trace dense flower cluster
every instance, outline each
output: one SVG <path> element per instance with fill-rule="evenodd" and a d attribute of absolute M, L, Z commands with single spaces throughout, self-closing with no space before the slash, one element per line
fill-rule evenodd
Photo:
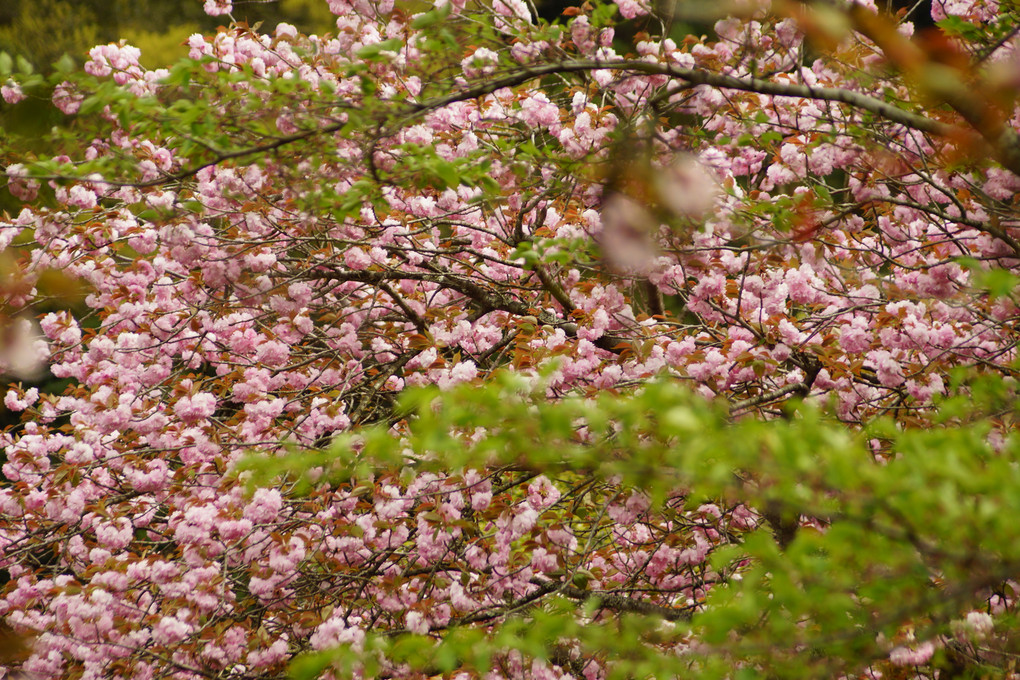
<path fill-rule="evenodd" d="M 496 0 L 483 39 L 438 47 L 430 24 L 385 2 L 329 0 L 338 24 L 334 35 L 305 36 L 284 24 L 268 35 L 237 27 L 190 39 L 191 71 L 146 71 L 131 45 L 96 46 L 81 80 L 60 83 L 53 104 L 73 115 L 99 83 L 111 80 L 142 102 L 127 115 L 120 98 L 99 109 L 105 128 L 65 163 L 109 162 L 111 169 L 71 183 L 51 181 L 47 204 L 22 164 L 7 167 L 11 192 L 29 204 L 0 225 L 0 244 L 22 258 L 30 277 L 55 268 L 88 286 L 88 316 L 51 310 L 38 321 L 44 338 L 25 341 L 69 387 L 59 395 L 13 385 L 3 401 L 24 423 L 6 432 L 0 492 L 0 562 L 9 575 L 0 612 L 15 630 L 35 636 L 21 670 L 34 678 L 277 678 L 296 653 L 364 642 L 366 631 L 437 632 L 460 625 L 483 625 L 553 592 L 584 598 L 571 575 L 585 574 L 584 589 L 623 596 L 677 617 L 698 607 L 720 575 L 708 558 L 761 520 L 743 505 L 689 504 L 679 493 L 662 512 L 641 493 L 571 473 L 558 478 L 518 469 L 467 469 L 436 475 L 395 468 L 294 496 L 285 486 L 246 491 L 236 463 L 253 450 L 269 456 L 326 446 L 334 435 L 368 423 L 389 422 L 400 437 L 393 401 L 406 386 L 471 384 L 502 368 L 545 379 L 550 397 L 627 388 L 664 373 L 731 404 L 734 415 L 772 415 L 793 395 L 831 402 L 847 424 L 890 412 L 906 426 L 921 421 L 955 365 L 1005 371 L 1016 360 L 1015 303 L 975 286 L 989 268 L 1015 268 L 1020 251 L 1013 173 L 968 159 L 956 140 L 795 89 L 800 86 L 910 101 L 914 85 L 882 71 L 882 47 L 856 32 L 839 35 L 831 59 L 803 60 L 808 23 L 762 8 L 716 22 L 712 41 L 648 37 L 624 47 L 591 11 L 571 15 L 560 33 L 535 24 L 525 3 Z M 510 653 L 493 677 L 604 677 L 604 659 L 563 655 L 536 662 Z M 767 81 L 800 96 L 686 81 L 668 69 Z M 994 2 L 935 3 L 941 13 L 994 23 Z M 928 641 L 892 650 L 892 665 L 924 665 L 935 649 Z M 590 67 L 564 68 L 559 80 L 509 76 L 539 65 L 582 61 Z M 438 3 L 451 26 L 473 25 L 464 2 Z M 1016 61 L 1016 44 L 1005 40 L 985 57 L 992 65 Z M 625 19 L 647 15 L 652 3 L 619 1 Z M 205 0 L 208 14 L 229 14 L 230 0 Z M 171 101 L 165 117 L 144 114 L 154 101 Z M 2 86 L 4 100 L 15 104 L 24 94 L 13 84 Z M 987 631 L 985 619 L 967 617 L 971 629 Z"/>

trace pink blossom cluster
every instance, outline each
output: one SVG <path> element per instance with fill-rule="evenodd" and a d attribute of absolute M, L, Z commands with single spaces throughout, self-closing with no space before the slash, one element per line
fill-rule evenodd
<path fill-rule="evenodd" d="M 99 176 L 46 186 L 10 165 L 11 193 L 27 203 L 23 213 L 0 223 L 0 248 L 24 262 L 29 291 L 1 291 L 13 305 L 32 302 L 36 278 L 54 268 L 83 283 L 89 315 L 46 311 L 24 354 L 71 384 L 59 395 L 12 384 L 3 402 L 23 423 L 5 433 L 0 500 L 0 564 L 11 577 L 0 598 L 0 615 L 35 642 L 21 670 L 32 677 L 257 678 L 280 673 L 298 653 L 364 643 L 368 631 L 433 632 L 527 606 L 565 574 L 587 574 L 591 591 L 626 594 L 666 612 L 696 610 L 720 576 L 711 566 L 712 551 L 758 525 L 751 509 L 706 502 L 691 509 L 679 494 L 662 509 L 638 490 L 523 470 L 416 471 L 412 462 L 436 452 L 408 451 L 403 470 L 381 469 L 298 496 L 284 476 L 277 487 L 247 489 L 237 462 L 253 451 L 272 461 L 291 450 L 322 451 L 336 435 L 370 423 L 390 423 L 396 441 L 407 425 L 393 418 L 393 403 L 405 386 L 481 384 L 497 369 L 547 378 L 548 397 L 626 389 L 665 374 L 712 398 L 729 399 L 735 414 L 770 414 L 791 394 L 833 404 L 848 424 L 891 411 L 906 425 L 928 413 L 955 365 L 998 370 L 1016 361 L 1015 302 L 972 286 L 982 268 L 1017 269 L 1020 227 L 1010 207 L 1018 180 L 1002 169 L 955 170 L 921 161 L 953 153 L 948 141 L 818 100 L 683 84 L 678 78 L 603 68 L 553 84 L 537 79 L 491 91 L 482 86 L 500 64 L 531 63 L 551 54 L 617 60 L 625 49 L 587 13 L 570 17 L 558 41 L 533 23 L 526 2 L 491 2 L 500 38 L 447 55 L 430 53 L 411 15 L 385 2 L 330 0 L 337 33 L 310 38 L 283 24 L 271 35 L 235 27 L 187 41 L 204 93 L 221 99 L 219 132 L 242 146 L 270 143 L 271 151 L 207 159 L 177 130 L 105 116 L 106 134 L 84 145 L 77 160 L 128 158 L 137 172 L 124 184 Z M 876 56 L 874 48 L 848 43 L 840 59 L 801 64 L 804 33 L 793 19 L 761 10 L 718 21 L 715 41 L 646 38 L 632 50 L 647 63 L 745 76 L 772 72 L 772 82 L 909 98 L 906 85 L 878 82 L 850 66 Z M 161 93 L 166 72 L 145 70 L 136 49 L 124 44 L 95 47 L 85 70 L 142 97 Z M 569 670 L 509 653 L 496 677 L 559 677 Z M 69 116 L 78 110 L 86 86 L 69 82 L 54 91 L 54 104 Z M 894 648 L 888 659 L 895 667 L 926 664 L 934 646 Z M 358 51 L 396 38 L 403 44 L 360 67 Z M 617 2 L 625 19 L 648 14 L 652 2 Z M 580 520 L 571 507 L 583 499 L 597 507 L 597 521 Z M 991 3 L 974 2 L 945 10 L 984 17 Z M 605 677 L 601 660 L 593 659 L 574 676 Z M 381 105 L 395 107 L 366 130 L 362 117 Z M 206 0 L 209 14 L 230 13 L 230 1 Z M 18 379 L 15 359 L 1 356 L 0 369 Z M 5 84 L 4 101 L 17 102 L 21 91 Z M 452 0 L 452 23 L 470 7 Z"/>

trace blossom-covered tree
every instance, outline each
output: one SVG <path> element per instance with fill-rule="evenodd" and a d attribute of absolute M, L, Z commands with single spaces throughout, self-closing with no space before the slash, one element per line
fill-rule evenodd
<path fill-rule="evenodd" d="M 735 3 L 711 9 L 711 36 L 683 35 L 683 5 L 632 0 L 572 7 L 550 25 L 523 1 L 414 3 L 329 0 L 337 32 L 321 36 L 238 25 L 189 39 L 190 61 L 149 72 L 128 43 L 94 47 L 82 74 L 64 63 L 50 79 L 0 56 L 5 102 L 46 96 L 68 119 L 46 142 L 56 155 L 11 135 L 5 148 L 7 189 L 24 207 L 0 222 L 7 328 L 1 361 L 13 380 L 3 404 L 22 418 L 5 432 L 0 505 L 0 563 L 7 572 L 0 613 L 24 649 L 6 659 L 13 678 L 112 678 L 425 677 L 944 677 L 1012 671 L 1020 539 L 1011 519 L 1020 506 L 1013 400 L 1020 235 L 1015 193 L 1020 184 L 1017 9 L 986 0 L 932 4 L 940 29 L 921 32 L 872 4 Z M 67 386 L 61 393 L 31 384 L 42 366 Z M 206 0 L 208 14 L 229 15 L 230 0 Z M 633 40 L 614 35 L 621 20 L 637 27 Z M 77 286 L 85 292 L 77 306 L 58 293 Z"/>

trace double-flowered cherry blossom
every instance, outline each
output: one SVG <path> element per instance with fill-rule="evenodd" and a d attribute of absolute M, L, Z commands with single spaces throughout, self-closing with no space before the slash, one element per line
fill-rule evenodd
<path fill-rule="evenodd" d="M 2 293 L 15 308 L 41 303 L 40 279 L 53 270 L 83 283 L 87 312 L 44 309 L 37 326 L 27 313 L 6 324 L 0 370 L 14 380 L 3 401 L 24 423 L 3 433 L 0 563 L 11 577 L 0 599 L 0 616 L 35 640 L 20 670 L 34 678 L 276 678 L 297 654 L 348 644 L 360 649 L 371 631 L 430 634 L 525 609 L 565 573 L 583 576 L 590 591 L 631 594 L 664 611 L 699 607 L 719 577 L 709 564 L 712 551 L 759 524 L 745 505 L 687 504 L 679 491 L 662 513 L 646 494 L 605 481 L 483 466 L 439 474 L 383 468 L 297 495 L 288 483 L 249 490 L 237 463 L 254 451 L 270 460 L 295 450 L 323 450 L 336 435 L 378 422 L 407 433 L 393 403 L 407 386 L 481 384 L 497 369 L 544 381 L 548 398 L 626 389 L 666 374 L 710 398 L 729 399 L 734 415 L 771 417 L 792 396 L 831 404 L 848 425 L 890 412 L 908 426 L 930 410 L 955 365 L 1002 372 L 1017 359 L 1014 298 L 980 288 L 985 271 L 1017 267 L 1016 175 L 970 159 L 948 139 L 827 100 L 685 82 L 662 69 L 691 69 L 745 79 L 766 74 L 772 84 L 909 100 L 911 87 L 887 74 L 876 46 L 852 32 L 840 37 L 833 57 L 804 62 L 806 28 L 775 10 L 753 8 L 715 23 L 715 38 L 678 41 L 646 35 L 626 46 L 584 6 L 556 33 L 535 24 L 526 2 L 497 0 L 478 14 L 458 0 L 436 3 L 453 27 L 490 23 L 489 37 L 441 43 L 420 15 L 391 2 L 329 0 L 337 33 L 310 37 L 285 24 L 268 33 L 237 26 L 188 39 L 195 90 L 166 70 L 146 70 L 130 44 L 101 45 L 90 51 L 83 78 L 60 83 L 53 105 L 74 116 L 97 83 L 111 82 L 146 103 L 172 99 L 170 122 L 101 110 L 102 130 L 59 163 L 121 162 L 74 182 L 37 179 L 23 163 L 7 166 L 10 192 L 27 206 L 0 224 L 0 248 L 23 264 L 25 280 Z M 496 677 L 605 677 L 600 658 L 568 668 L 508 654 Z M 597 62 L 492 88 L 488 82 L 541 64 Z M 892 666 L 917 666 L 933 658 L 933 641 L 893 648 Z M 939 12 L 990 22 L 992 2 L 936 3 Z M 25 384 L 42 362 L 69 386 L 58 394 Z M 618 0 L 622 18 L 645 17 L 656 3 Z M 1016 45 L 1006 40 L 985 56 L 995 64 L 1016 62 Z M 230 0 L 206 0 L 209 15 L 230 14 Z M 9 105 L 26 96 L 13 81 L 0 89 Z M 660 71 L 612 66 L 628 56 Z M 588 520 L 574 513 L 583 501 L 597 508 Z M 976 616 L 967 625 L 985 635 L 989 623 Z M 408 450 L 408 462 L 437 454 Z M 396 663 L 387 675 L 414 677 Z"/>

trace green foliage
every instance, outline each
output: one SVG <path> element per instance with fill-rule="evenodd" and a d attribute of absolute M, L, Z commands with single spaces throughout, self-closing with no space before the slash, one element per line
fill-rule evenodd
<path fill-rule="evenodd" d="M 986 291 L 994 298 L 1010 297 L 1020 283 L 1020 277 L 1005 269 L 997 268 L 986 269 L 978 260 L 971 258 L 961 258 L 958 263 L 971 273 L 972 284 L 978 289 Z"/>
<path fill-rule="evenodd" d="M 612 662 L 612 677 L 731 677 L 735 666 L 783 678 L 835 677 L 884 657 L 909 623 L 921 639 L 951 632 L 954 621 L 981 604 L 980 592 L 1013 576 L 1020 567 L 1020 443 L 1014 435 L 992 446 L 987 421 L 963 425 L 937 417 L 929 428 L 904 430 L 883 419 L 855 434 L 811 404 L 801 404 L 790 420 L 731 419 L 726 410 L 691 394 L 674 380 L 656 380 L 629 394 L 546 401 L 542 384 L 504 373 L 485 385 L 463 385 L 446 392 L 424 388 L 401 397 L 401 412 L 410 416 L 409 430 L 399 439 L 382 426 L 340 436 L 326 453 L 270 459 L 250 458 L 243 467 L 249 482 L 263 486 L 284 475 L 305 480 L 303 486 L 367 477 L 380 469 L 452 470 L 502 464 L 547 473 L 570 471 L 595 478 L 611 478 L 650 494 L 656 508 L 679 489 L 688 489 L 688 502 L 745 502 L 766 510 L 768 519 L 810 517 L 816 521 L 784 542 L 768 523 L 712 558 L 721 581 L 689 623 L 666 623 L 654 616 L 628 616 L 610 625 L 579 624 L 575 606 L 553 600 L 523 620 L 509 619 L 480 639 L 478 630 L 455 630 L 434 640 L 415 636 L 373 640 L 391 656 L 430 673 L 463 667 L 485 672 L 491 655 L 514 648 L 530 658 L 549 659 L 562 644 L 579 645 L 583 653 L 604 653 Z M 367 655 L 341 650 L 298 661 L 293 676 L 311 677 L 308 670 L 340 661 L 343 669 L 364 661 Z M 1009 389 L 999 377 L 984 377 L 975 383 L 980 404 L 1001 403 Z M 702 642 L 695 656 L 658 653 L 694 634 Z M 947 413 L 957 413 L 971 389 L 962 387 L 945 403 Z M 481 426 L 488 435 L 473 442 L 465 436 Z M 403 455 L 407 450 L 427 453 L 413 460 Z M 315 481 L 305 472 L 315 465 Z"/>
<path fill-rule="evenodd" d="M 440 7 L 426 12 L 416 17 L 411 23 L 411 28 L 419 30 L 429 28 L 445 20 L 450 14 L 452 9 L 452 5 L 448 3 Z"/>
<path fill-rule="evenodd" d="M 0 49 L 18 55 L 23 59 L 30 59 L 37 67 L 44 68 L 55 62 L 66 52 L 81 58 L 92 47 L 101 41 L 103 34 L 100 27 L 100 19 L 86 3 L 72 3 L 61 0 L 38 0 L 38 2 L 14 2 L 16 10 L 9 24 L 0 26 Z"/>
<path fill-rule="evenodd" d="M 391 39 L 367 45 L 358 49 L 355 56 L 360 60 L 365 61 L 377 61 L 384 60 L 388 58 L 385 52 L 397 52 L 403 47 L 403 41 L 398 38 Z"/>

